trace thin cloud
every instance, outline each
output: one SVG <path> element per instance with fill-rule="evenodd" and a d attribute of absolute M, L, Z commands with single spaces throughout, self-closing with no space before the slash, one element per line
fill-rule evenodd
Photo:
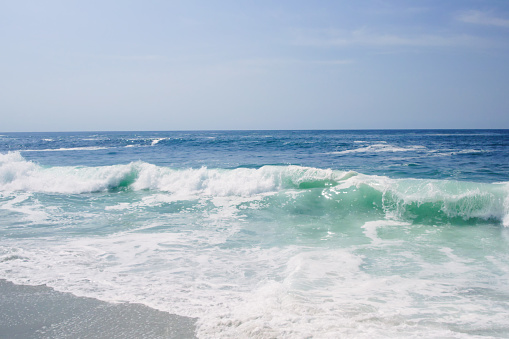
<path fill-rule="evenodd" d="M 481 11 L 475 10 L 471 10 L 462 13 L 458 16 L 458 20 L 466 23 L 484 25 L 503 27 L 509 27 L 509 19 L 506 19 L 494 16 L 489 13 Z"/>
<path fill-rule="evenodd" d="M 289 65 L 293 65 L 297 64 L 302 65 L 308 64 L 309 65 L 345 65 L 354 63 L 354 60 L 350 59 L 343 59 L 321 60 L 309 60 L 289 58 L 258 58 L 256 59 L 248 59 L 240 60 L 239 63 L 244 65 L 255 66 L 274 66 Z"/>
<path fill-rule="evenodd" d="M 483 42 L 479 38 L 467 35 L 435 35 L 431 34 L 411 35 L 406 35 L 388 34 L 371 32 L 365 29 L 361 29 L 350 32 L 336 31 L 321 32 L 321 34 L 314 34 L 298 37 L 295 42 L 298 45 L 318 46 L 327 47 L 350 47 L 354 46 L 371 47 L 434 47 L 457 46 L 478 46 Z"/>
<path fill-rule="evenodd" d="M 341 60 L 343 59 L 340 59 L 336 60 L 332 60 L 314 61 L 310 62 L 313 63 L 323 65 L 345 65 L 354 63 L 355 61 L 351 59 L 347 59 Z"/>
<path fill-rule="evenodd" d="M 431 8 L 429 7 L 402 7 L 399 5 L 387 3 L 380 3 L 381 7 L 376 7 L 372 9 L 367 8 L 368 11 L 373 13 L 386 16 L 387 15 L 397 16 L 406 15 L 404 16 L 420 14 L 430 12 Z"/>
<path fill-rule="evenodd" d="M 167 58 L 161 55 L 81 55 L 84 57 L 98 59 L 107 60 L 130 61 L 145 61 L 143 62 L 155 61 L 166 60 Z"/>
<path fill-rule="evenodd" d="M 113 59 L 123 60 L 132 61 L 152 61 L 161 60 L 165 59 L 165 57 L 160 55 L 107 55 L 109 56 L 104 56 L 104 58 Z"/>

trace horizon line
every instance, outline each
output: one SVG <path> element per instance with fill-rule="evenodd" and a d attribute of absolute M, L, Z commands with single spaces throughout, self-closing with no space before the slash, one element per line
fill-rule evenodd
<path fill-rule="evenodd" d="M 197 129 L 165 130 L 77 130 L 55 131 L 0 131 L 0 134 L 19 133 L 112 133 L 135 132 L 245 132 L 268 131 L 346 131 L 405 131 L 418 130 L 422 131 L 431 130 L 441 130 L 470 131 L 468 130 L 477 131 L 484 130 L 488 131 L 493 130 L 509 130 L 509 128 L 355 128 L 333 129 L 320 129 L 315 129 Z"/>

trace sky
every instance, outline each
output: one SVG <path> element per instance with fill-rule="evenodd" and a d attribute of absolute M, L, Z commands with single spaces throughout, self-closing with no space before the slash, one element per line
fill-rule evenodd
<path fill-rule="evenodd" d="M 414 0 L 258 1 L 58 0 L 0 0 L 0 132 L 70 131 L 311 129 L 504 128 L 509 128 L 509 0 Z"/>

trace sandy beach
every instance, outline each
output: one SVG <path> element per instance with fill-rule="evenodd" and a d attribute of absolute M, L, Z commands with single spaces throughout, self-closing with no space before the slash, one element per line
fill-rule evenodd
<path fill-rule="evenodd" d="M 78 297 L 68 293 L 61 293 L 45 286 L 27 286 L 17 285 L 5 280 L 0 280 L 0 338 L 20 339 L 41 338 L 194 338 L 195 319 L 169 314 L 138 304 L 121 303 L 117 304 L 109 303 L 90 298 Z"/>

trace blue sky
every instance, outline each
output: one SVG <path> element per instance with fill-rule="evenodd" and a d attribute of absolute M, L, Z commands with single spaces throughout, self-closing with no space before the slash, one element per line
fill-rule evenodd
<path fill-rule="evenodd" d="M 103 1 L 90 0 L 0 1 L 0 131 L 155 130 L 250 129 L 475 128 L 509 128 L 509 0 L 408 1 L 389 0 L 343 1 Z"/>

